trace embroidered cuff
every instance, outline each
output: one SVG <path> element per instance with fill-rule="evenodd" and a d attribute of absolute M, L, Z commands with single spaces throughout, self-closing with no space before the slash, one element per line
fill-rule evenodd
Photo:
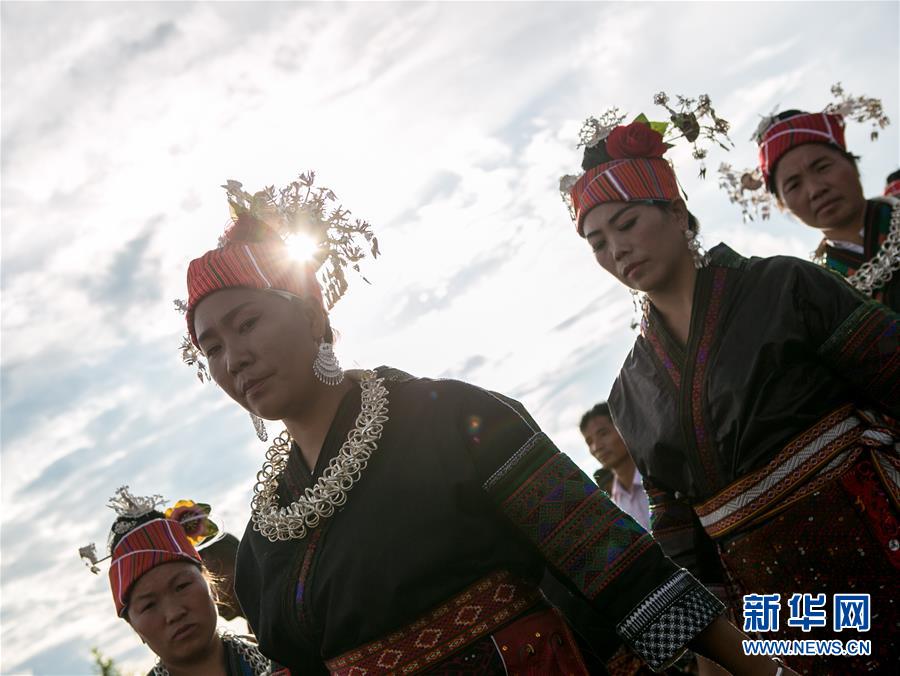
<path fill-rule="evenodd" d="M 630 647 L 655 671 L 659 671 L 671 665 L 684 651 L 687 643 L 704 629 L 724 611 L 725 606 L 688 572 L 682 569 L 674 574 L 669 580 L 645 597 L 622 621 L 617 627 L 617 632 Z"/>

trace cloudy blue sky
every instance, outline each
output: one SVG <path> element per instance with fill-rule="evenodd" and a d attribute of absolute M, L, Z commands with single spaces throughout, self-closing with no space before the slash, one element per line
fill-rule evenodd
<path fill-rule="evenodd" d="M 228 216 L 220 183 L 234 177 L 252 189 L 285 183 L 310 168 L 379 233 L 384 256 L 364 270 L 372 285 L 356 284 L 332 317 L 342 336 L 337 350 L 345 365 L 391 364 L 417 374 L 462 378 L 520 398 L 554 439 L 586 469 L 594 468 L 576 429 L 581 412 L 605 395 L 632 341 L 630 296 L 595 265 L 585 244 L 576 237 L 556 191 L 558 176 L 577 171 L 576 133 L 582 118 L 611 106 L 660 118 L 653 93 L 709 94 L 719 113 L 734 124 L 732 163 L 748 167 L 755 158 L 749 137 L 760 115 L 779 105 L 817 110 L 830 101 L 829 86 L 840 79 L 849 92 L 880 96 L 894 124 L 871 144 L 866 126 L 850 126 L 847 139 L 861 160 L 866 193 L 879 194 L 885 175 L 898 166 L 898 3 L 719 4 L 641 3 L 330 4 L 2 3 L 2 598 L 2 674 L 90 674 L 89 648 L 95 644 L 133 670 L 148 669 L 153 657 L 114 612 L 105 580 L 87 573 L 76 549 L 91 540 L 103 543 L 112 516 L 104 501 L 124 482 L 138 492 L 210 501 L 224 526 L 240 532 L 247 517 L 252 478 L 264 456 L 246 415 L 212 385 L 200 386 L 175 353 L 183 328 L 170 300 L 183 295 L 186 262 L 214 244 Z M 715 185 L 713 156 L 709 179 L 701 183 L 682 149 L 672 153 L 708 246 L 724 239 L 743 254 L 809 254 L 816 234 L 778 213 L 769 222 L 746 224 Z"/>

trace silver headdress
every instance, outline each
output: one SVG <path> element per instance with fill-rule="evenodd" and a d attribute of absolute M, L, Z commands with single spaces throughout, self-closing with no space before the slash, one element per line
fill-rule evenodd
<path fill-rule="evenodd" d="M 775 200 L 766 188 L 762 172 L 758 167 L 750 169 L 735 169 L 730 164 L 722 163 L 719 168 L 719 186 L 728 194 L 730 202 L 739 205 L 744 222 L 751 220 L 756 216 L 764 220 L 770 216 Z M 861 123 L 872 120 L 870 140 L 875 141 L 879 135 L 879 130 L 884 128 L 891 122 L 884 113 L 882 104 L 879 99 L 863 96 L 849 96 L 844 90 L 840 82 L 833 84 L 830 90 L 836 100 L 824 107 L 823 113 L 840 115 L 846 119 Z M 762 116 L 759 124 L 750 139 L 757 143 L 761 143 L 766 131 L 776 122 L 777 106 L 768 115 Z"/>
<path fill-rule="evenodd" d="M 717 145 L 728 151 L 734 145 L 728 135 L 730 123 L 717 115 L 707 94 L 702 94 L 695 98 L 675 94 L 674 101 L 666 92 L 662 91 L 654 95 L 653 102 L 665 108 L 669 114 L 669 121 L 651 121 L 642 114 L 635 119 L 646 124 L 661 135 L 666 146 L 671 147 L 676 140 L 684 139 L 693 146 L 692 157 L 700 163 L 699 176 L 704 179 L 706 175 L 705 161 L 709 151 L 703 144 Z M 607 139 L 616 127 L 621 126 L 627 116 L 615 106 L 603 112 L 599 117 L 587 117 L 579 131 L 576 148 L 594 148 Z M 576 216 L 570 193 L 583 174 L 573 175 L 566 174 L 559 179 L 560 196 L 574 222 Z"/>
<path fill-rule="evenodd" d="M 229 179 L 221 187 L 225 189 L 233 221 L 246 216 L 263 223 L 274 231 L 286 242 L 298 236 L 307 238 L 313 246 L 312 260 L 323 294 L 323 299 L 327 310 L 331 310 L 349 287 L 344 270 L 351 268 L 369 283 L 361 273 L 359 262 L 369 254 L 376 259 L 380 254 L 378 239 L 367 221 L 351 217 L 351 212 L 345 209 L 331 189 L 315 185 L 315 172 L 309 170 L 281 189 L 271 186 L 252 194 L 245 190 L 241 182 Z M 211 379 L 202 354 L 185 334 L 179 347 L 184 364 L 197 369 L 197 377 L 202 383 Z M 187 303 L 177 298 L 174 302 L 175 309 L 183 314 L 187 312 Z M 219 238 L 218 247 L 225 246 L 225 236 Z"/>
<path fill-rule="evenodd" d="M 111 544 L 116 535 L 123 535 L 134 528 L 139 519 L 161 506 L 165 501 L 161 495 L 143 496 L 136 496 L 131 493 L 128 486 L 124 485 L 118 488 L 106 505 L 117 514 L 117 519 L 110 532 L 107 545 L 107 556 L 98 558 L 95 542 L 82 547 L 78 550 L 80 558 L 87 559 L 85 563 L 93 573 L 98 574 L 100 569 L 97 564 L 111 557 Z"/>

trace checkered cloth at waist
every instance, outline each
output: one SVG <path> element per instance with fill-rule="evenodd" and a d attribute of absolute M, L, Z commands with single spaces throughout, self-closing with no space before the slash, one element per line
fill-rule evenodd
<path fill-rule="evenodd" d="M 540 593 L 535 585 L 528 585 L 516 579 L 507 571 L 499 571 L 486 576 L 413 623 L 381 639 L 376 640 L 327 661 L 326 665 L 333 676 L 359 676 L 363 675 L 412 674 L 432 666 L 468 645 L 492 633 L 498 628 L 514 619 L 541 599 Z"/>
<path fill-rule="evenodd" d="M 694 510 L 707 533 L 714 538 L 719 538 L 776 513 L 844 473 L 867 450 L 872 450 L 876 461 L 885 470 L 883 474 L 889 476 L 893 467 L 894 480 L 897 476 L 896 463 L 890 456 L 896 456 L 897 434 L 889 426 L 885 426 L 871 413 L 859 411 L 853 406 L 848 404 L 829 414 L 794 439 L 766 465 L 732 483 L 709 500 L 694 506 Z"/>

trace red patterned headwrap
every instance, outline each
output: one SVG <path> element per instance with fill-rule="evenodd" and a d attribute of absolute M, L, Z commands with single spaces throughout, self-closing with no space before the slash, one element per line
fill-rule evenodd
<path fill-rule="evenodd" d="M 193 344 L 199 348 L 194 328 L 194 313 L 199 302 L 215 291 L 236 287 L 281 290 L 302 298 L 311 298 L 324 308 L 321 289 L 312 265 L 292 258 L 280 236 L 268 227 L 259 223 L 243 223 L 239 221 L 226 232 L 223 245 L 190 262 L 187 274 L 188 298 L 186 317 L 189 334 Z"/>
<path fill-rule="evenodd" d="M 139 526 L 124 536 L 113 549 L 109 577 L 117 614 L 121 617 L 127 608 L 127 598 L 133 586 L 141 576 L 157 566 L 174 561 L 190 561 L 201 565 L 201 559 L 179 522 L 168 519 L 155 519 Z"/>
<path fill-rule="evenodd" d="M 590 210 L 604 202 L 623 202 L 645 200 L 657 200 L 672 201 L 679 197 L 677 182 L 673 168 L 668 161 L 660 157 L 615 159 L 599 165 L 585 172 L 576 182 L 570 192 L 578 235 L 583 236 L 583 224 L 584 218 Z"/>
<path fill-rule="evenodd" d="M 766 186 L 771 187 L 770 177 L 778 162 L 786 152 L 800 145 L 811 143 L 822 143 L 832 145 L 842 150 L 846 150 L 844 130 L 845 124 L 842 115 L 824 112 L 799 114 L 776 122 L 766 129 L 759 141 L 759 164 Z"/>
<path fill-rule="evenodd" d="M 884 192 L 884 196 L 895 196 L 900 197 L 900 179 L 889 182 L 886 186 Z"/>

